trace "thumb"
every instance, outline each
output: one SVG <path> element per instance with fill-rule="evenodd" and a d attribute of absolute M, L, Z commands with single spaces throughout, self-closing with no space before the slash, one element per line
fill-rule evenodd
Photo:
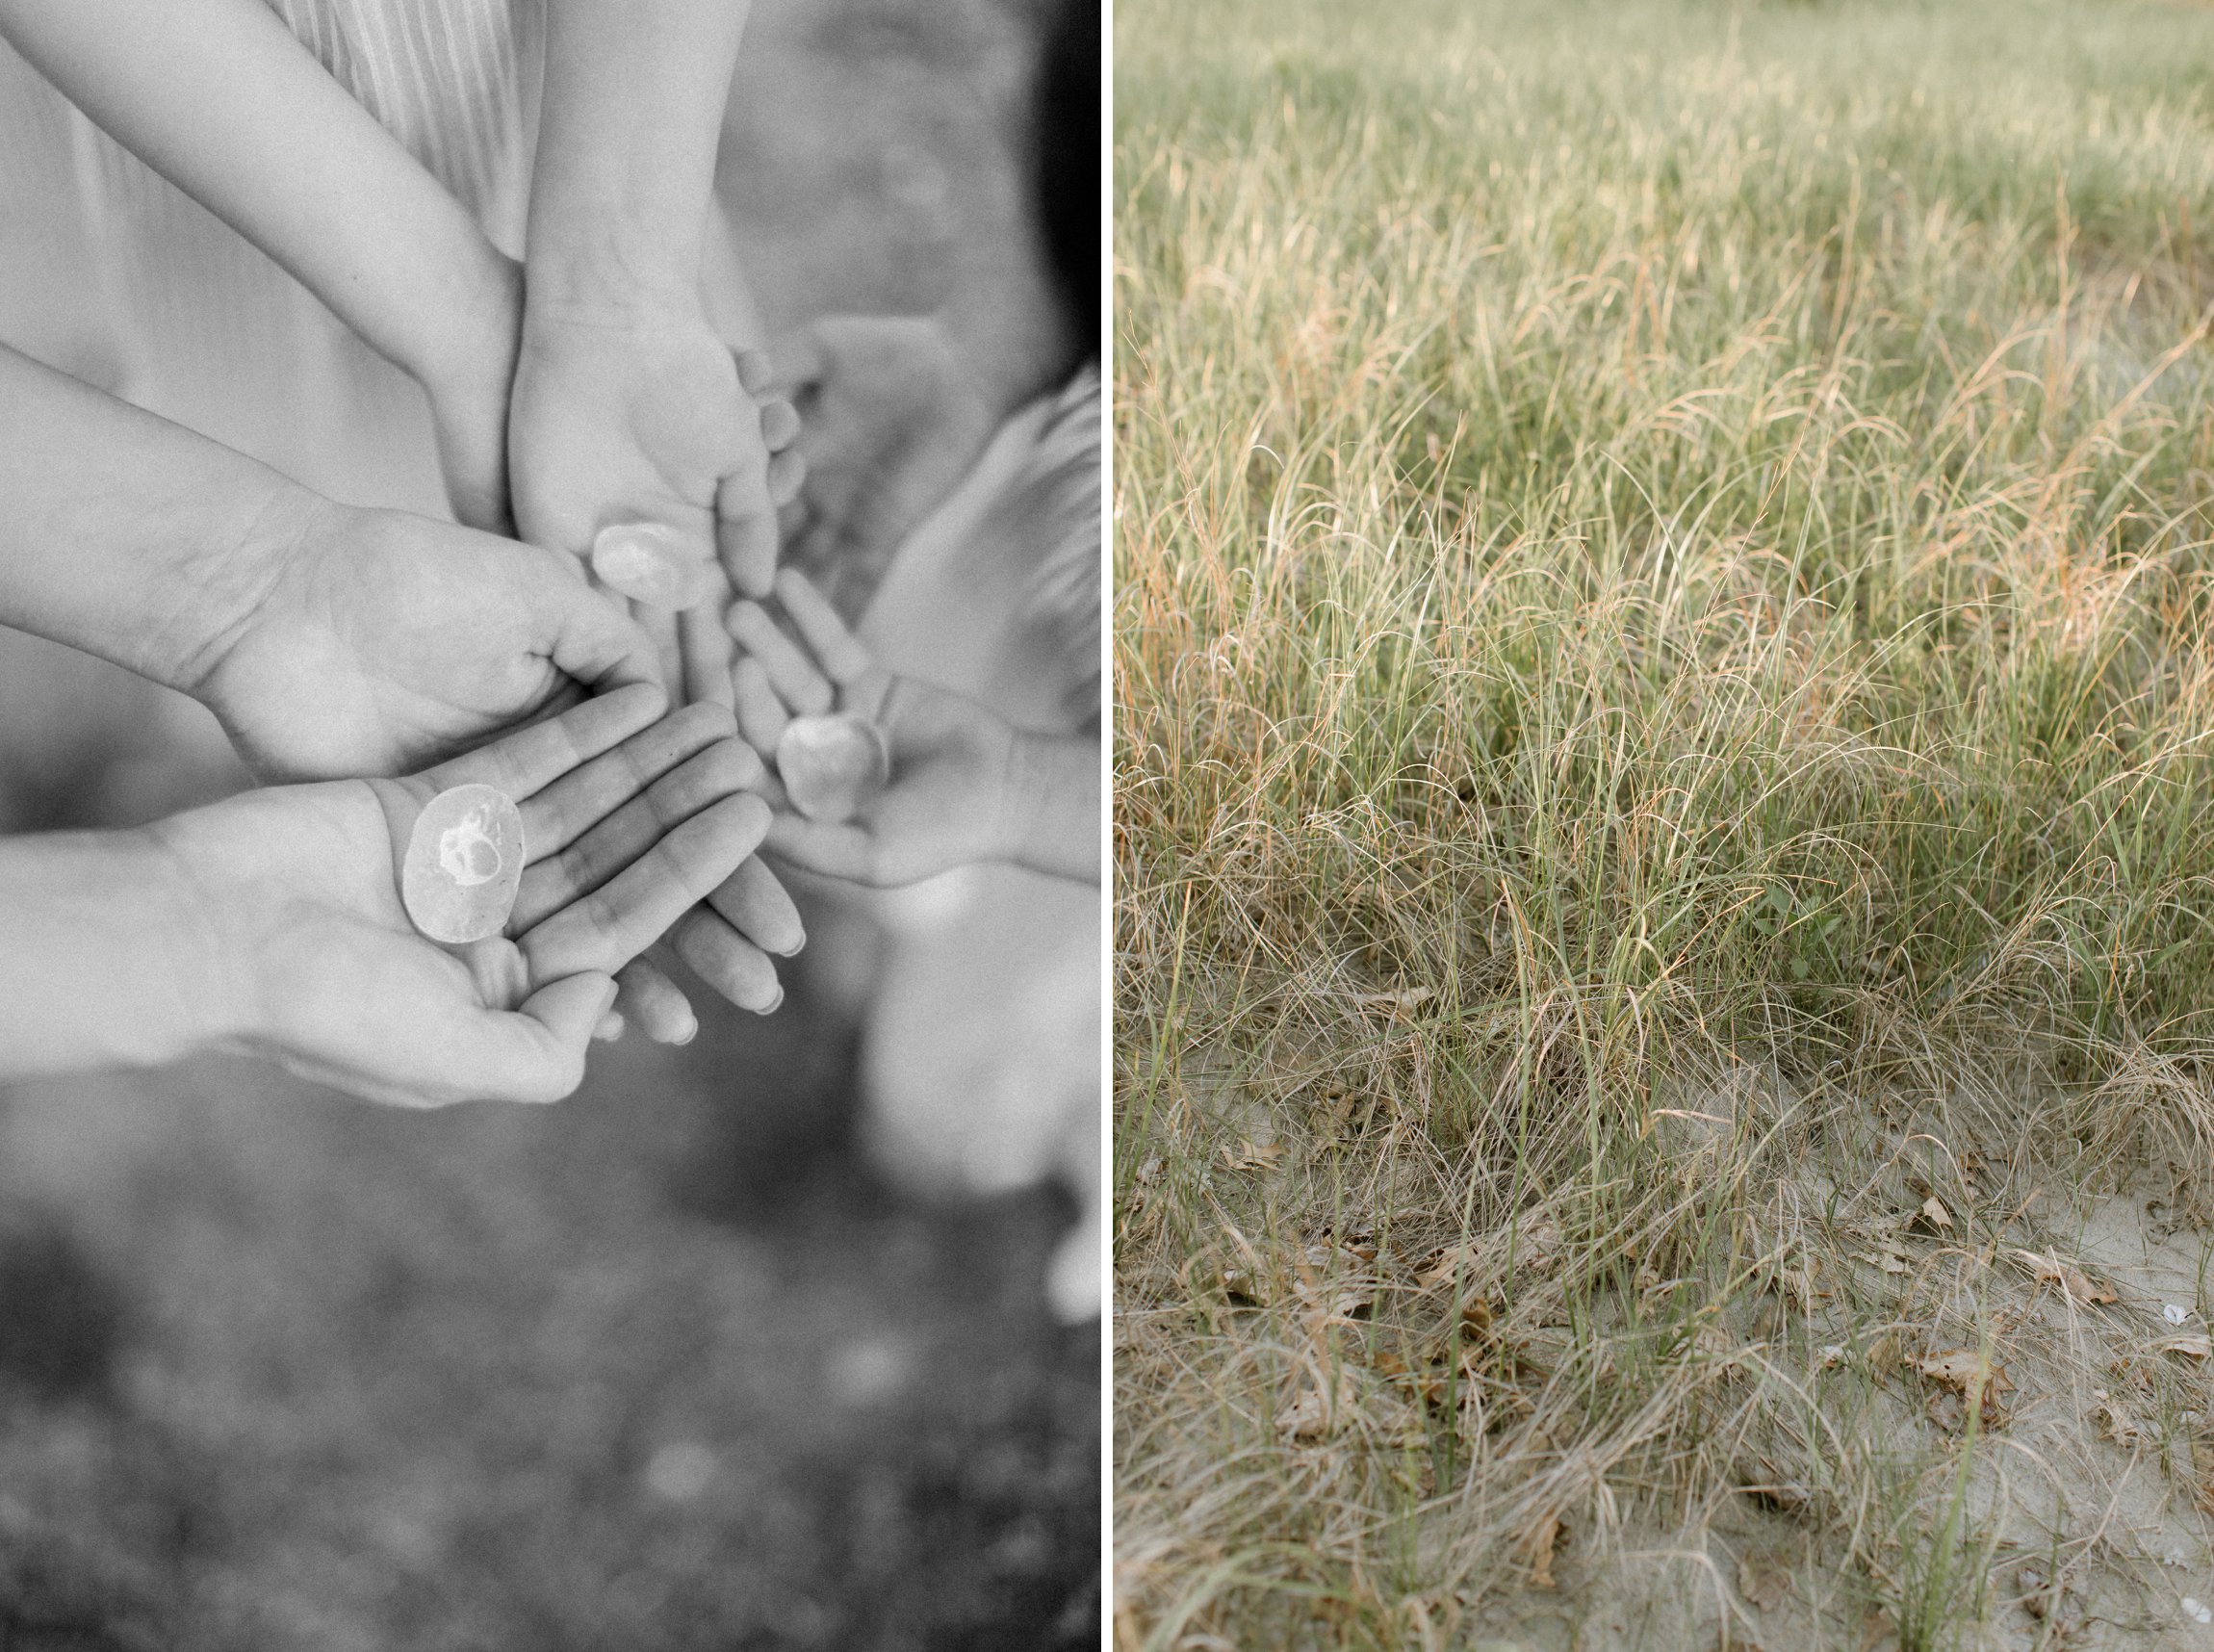
<path fill-rule="evenodd" d="M 551 658 L 554 666 L 573 681 L 600 692 L 636 683 L 660 684 L 659 654 L 651 636 L 606 595 L 577 577 L 573 567 L 547 570 L 547 577 L 536 583 L 551 633 Z"/>
<path fill-rule="evenodd" d="M 476 1092 L 487 1098 L 540 1102 L 557 1101 L 572 1093 L 583 1079 L 586 1053 L 593 1032 L 615 1001 L 616 983 L 605 973 L 583 972 L 559 979 L 537 991 L 515 1012 L 495 1012 L 485 1015 L 480 1054 L 489 1082 Z"/>

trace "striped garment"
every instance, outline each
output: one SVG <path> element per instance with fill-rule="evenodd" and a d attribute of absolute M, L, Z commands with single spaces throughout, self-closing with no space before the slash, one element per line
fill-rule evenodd
<path fill-rule="evenodd" d="M 53 224 L 45 283 L 77 289 L 74 317 L 54 319 L 22 295 L 0 292 L 0 335 L 52 361 L 95 367 L 90 377 L 129 400 L 261 459 L 319 491 L 348 502 L 445 514 L 444 495 L 420 391 L 357 339 L 268 258 L 98 130 L 11 52 L 0 46 L 0 105 L 16 104 L 16 125 L 52 140 L 0 143 L 0 220 Z M 267 0 L 272 10 L 318 61 L 480 220 L 492 241 L 513 255 L 522 251 L 544 0 Z"/>

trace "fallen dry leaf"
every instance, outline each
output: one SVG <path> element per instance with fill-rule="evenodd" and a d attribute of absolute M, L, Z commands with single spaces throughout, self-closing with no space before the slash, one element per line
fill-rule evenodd
<path fill-rule="evenodd" d="M 1810 1260 L 1802 1264 L 1778 1268 L 1773 1274 L 1771 1282 L 1778 1295 L 1797 1306 L 1803 1314 L 1812 1315 L 1819 1299 L 1827 1298 L 1831 1293 L 1818 1283 L 1816 1264 Z"/>
<path fill-rule="evenodd" d="M 1417 1278 L 1417 1286 L 1425 1291 L 1458 1278 L 1474 1279 L 1479 1247 L 1472 1242 L 1443 1249 L 1434 1255 L 1429 1264 Z"/>
<path fill-rule="evenodd" d="M 2063 1261 L 2053 1254 L 2018 1250 L 2012 1252 L 2016 1260 L 2029 1270 L 2039 1284 L 2055 1284 L 2073 1305 L 2119 1303 L 2119 1296 L 2110 1286 L 2094 1279 L 2074 1264 Z"/>
<path fill-rule="evenodd" d="M 1933 1195 L 1924 1201 L 1918 1214 L 1934 1229 L 1944 1232 L 1951 1232 L 1954 1226 L 1953 1220 L 1942 1202 Z"/>
<path fill-rule="evenodd" d="M 1295 1269 L 1295 1288 L 1306 1308 L 1308 1318 L 1318 1325 L 1351 1321 L 1373 1305 L 1377 1287 L 1377 1279 L 1356 1268 L 1350 1273 L 1341 1272 L 1333 1265 L 1337 1256 L 1344 1253 L 1326 1240 L 1308 1246 Z"/>
<path fill-rule="evenodd" d="M 1241 1267 L 1227 1266 L 1221 1270 L 1220 1281 L 1226 1296 L 1234 1303 L 1242 1303 L 1258 1306 L 1267 1306 L 1268 1297 L 1267 1288 L 1251 1271 Z"/>
<path fill-rule="evenodd" d="M 1925 1404 L 1925 1410 L 1932 1422 L 1948 1433 L 1959 1433 L 1966 1428 L 1966 1407 L 1960 1396 L 1949 1390 L 1939 1390 L 1929 1396 Z"/>
<path fill-rule="evenodd" d="M 2000 1426 L 2006 1420 L 2000 1398 L 2013 1387 L 2002 1364 L 1986 1362 L 1976 1350 L 1954 1350 L 1915 1359 L 1912 1363 L 1922 1376 L 1960 1395 L 1964 1405 L 1979 1406 L 1985 1426 Z M 1930 1407 L 1933 1418 L 1938 1418 L 1938 1407 L 1934 1399 Z"/>
<path fill-rule="evenodd" d="M 1894 1241 L 1886 1240 L 1874 1252 L 1864 1254 L 1863 1259 L 1887 1274 L 1896 1276 L 1912 1274 L 1914 1270 L 1903 1249 Z"/>
<path fill-rule="evenodd" d="M 1443 1405 L 1448 1389 L 1446 1372 L 1411 1364 L 1399 1354 L 1389 1349 L 1377 1353 L 1372 1362 L 1374 1370 L 1426 1404 Z"/>
<path fill-rule="evenodd" d="M 2094 1412 L 2098 1433 L 2125 1450 L 2133 1448 L 2144 1440 L 2146 1432 L 2143 1425 L 2125 1407 L 2110 1400 L 2098 1406 Z"/>
<path fill-rule="evenodd" d="M 1323 1438 L 1329 1431 L 1331 1419 L 1329 1402 L 1320 1389 L 1311 1386 L 1303 1389 L 1275 1415 L 1274 1424 L 1279 1433 L 1293 1441 L 1308 1441 Z"/>
<path fill-rule="evenodd" d="M 1557 1514 L 1549 1512 L 1542 1515 L 1524 1536 L 1518 1546 L 1522 1558 L 1529 1570 L 1530 1588 L 1551 1590 L 1558 1587 L 1552 1571 L 1555 1553 L 1564 1536 L 1562 1524 Z"/>
<path fill-rule="evenodd" d="M 2214 1340 L 2207 1332 L 2184 1334 L 2166 1338 L 2155 1344 L 2155 1352 L 2182 1355 L 2195 1360 L 2214 1359 Z"/>
<path fill-rule="evenodd" d="M 1282 1152 L 1281 1145 L 1275 1143 L 1256 1144 L 1249 1139 L 1240 1141 L 1238 1149 L 1234 1150 L 1226 1147 L 1223 1150 L 1223 1157 L 1228 1169 L 1234 1174 L 1272 1169 L 1277 1164 Z"/>
<path fill-rule="evenodd" d="M 1435 989 L 1428 987 L 1417 987 L 1403 990 L 1350 994 L 1350 1001 L 1364 1009 L 1385 1009 L 1395 1013 L 1405 1013 L 1419 1008 L 1436 995 Z"/>
<path fill-rule="evenodd" d="M 1141 1185 L 1151 1185 L 1159 1179 L 1163 1166 L 1161 1157 L 1157 1154 L 1146 1157 L 1134 1174 L 1134 1180 Z"/>
<path fill-rule="evenodd" d="M 1739 1594 L 1757 1610 L 1764 1613 L 1771 1610 L 1790 1595 L 1792 1585 L 1789 1571 L 1770 1559 L 1741 1561 L 1738 1567 L 1738 1580 Z"/>

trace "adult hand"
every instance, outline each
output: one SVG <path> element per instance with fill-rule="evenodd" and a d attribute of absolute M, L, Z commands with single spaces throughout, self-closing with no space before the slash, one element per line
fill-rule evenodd
<path fill-rule="evenodd" d="M 196 897 L 187 953 L 208 961 L 209 1024 L 226 1042 L 269 1053 L 296 1071 L 373 1099 L 422 1106 L 471 1098 L 555 1100 L 580 1081 L 587 1042 L 615 998 L 613 976 L 748 859 L 768 826 L 767 806 L 739 788 L 757 766 L 735 740 L 716 739 L 673 761 L 693 740 L 670 737 L 657 686 L 630 685 L 416 777 L 265 788 L 164 822 L 151 830 Z M 398 869 L 416 817 L 437 792 L 464 783 L 492 784 L 518 802 L 528 866 L 504 935 L 465 947 L 439 946 L 415 932 L 399 900 Z"/>
<path fill-rule="evenodd" d="M 397 774 L 479 742 L 493 734 L 597 692 L 657 678 L 652 642 L 610 600 L 589 589 L 571 561 L 535 547 L 401 512 L 353 509 L 319 503 L 268 557 L 243 617 L 192 691 L 214 710 L 251 767 L 267 778 L 296 779 Z"/>

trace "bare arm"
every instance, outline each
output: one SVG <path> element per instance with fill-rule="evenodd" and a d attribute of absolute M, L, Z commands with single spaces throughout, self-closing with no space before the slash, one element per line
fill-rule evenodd
<path fill-rule="evenodd" d="M 722 118 L 748 8 L 741 0 L 553 0 L 549 10 L 544 90 L 527 253 L 533 309 L 628 312 L 641 301 L 698 310 L 704 238 Z"/>
<path fill-rule="evenodd" d="M 702 265 L 720 124 L 746 10 L 742 0 L 551 0 L 547 62 L 528 233 L 525 319 L 508 430 L 518 527 L 531 541 L 582 556 L 604 527 L 648 521 L 671 529 L 682 555 L 703 568 L 717 560 L 739 591 L 765 594 L 775 565 L 776 532 L 762 417 L 702 303 Z M 689 651 L 722 647 L 712 621 L 690 629 Z M 691 673 L 703 682 L 728 674 L 725 649 L 709 670 Z"/>
<path fill-rule="evenodd" d="M 189 899 L 150 832 L 43 834 L 0 839 L 0 1078 L 111 1067 L 153 1065 L 182 1056 L 212 1043 L 222 1031 L 220 1010 L 207 991 L 216 977 L 193 946 Z"/>
<path fill-rule="evenodd" d="M 112 137 L 272 257 L 379 352 L 425 384 L 439 415 L 442 452 L 463 519 L 490 527 L 504 514 L 502 426 L 520 318 L 519 273 L 486 238 L 472 217 L 323 68 L 259 0 L 0 0 L 0 34 Z"/>
<path fill-rule="evenodd" d="M 77 647 L 172 687 L 190 690 L 206 673 L 259 602 L 281 546 L 300 533 L 321 501 L 267 466 L 0 347 L 0 622 Z"/>

